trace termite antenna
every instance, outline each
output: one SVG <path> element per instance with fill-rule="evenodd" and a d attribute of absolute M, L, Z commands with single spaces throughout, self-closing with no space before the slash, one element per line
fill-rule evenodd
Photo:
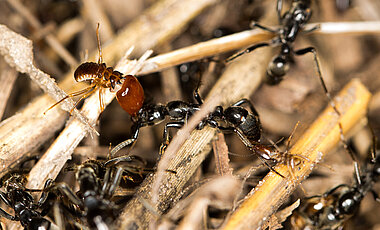
<path fill-rule="evenodd" d="M 98 64 L 101 64 L 103 62 L 102 57 L 102 53 L 100 40 L 99 31 L 100 23 L 97 23 L 96 36 L 97 36 L 98 50 L 99 56 L 98 60 Z"/>

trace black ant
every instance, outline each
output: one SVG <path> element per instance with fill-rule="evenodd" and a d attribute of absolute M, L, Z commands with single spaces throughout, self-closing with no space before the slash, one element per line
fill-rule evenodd
<path fill-rule="evenodd" d="M 107 162 L 96 160 L 88 160 L 76 167 L 76 172 L 75 176 L 79 186 L 79 191 L 75 194 L 66 183 L 58 183 L 50 187 L 50 190 L 67 198 L 77 209 L 71 209 L 62 205 L 67 210 L 75 217 L 84 218 L 90 228 L 100 229 L 104 229 L 103 226 L 109 226 L 115 220 L 117 213 L 116 204 L 111 200 L 122 178 L 125 168 L 116 164 L 109 166 Z M 118 163 L 126 162 L 127 163 L 133 164 L 141 161 L 139 157 L 135 156 L 125 156 L 119 159 Z"/>
<path fill-rule="evenodd" d="M 367 162 L 361 175 L 354 175 L 355 183 L 354 185 L 341 184 L 331 189 L 322 195 L 318 195 L 306 198 L 305 204 L 299 208 L 295 215 L 291 219 L 291 223 L 295 229 L 303 229 L 308 226 L 317 229 L 340 229 L 343 224 L 357 212 L 364 197 L 370 192 L 372 193 L 376 201 L 380 201 L 378 196 L 373 189 L 375 183 L 379 181 L 380 177 L 380 156 L 375 157 L 375 152 L 372 150 L 372 156 Z M 377 149 L 374 143 L 373 145 L 373 149 Z M 357 170 L 354 174 L 358 174 Z"/>
<path fill-rule="evenodd" d="M 50 229 L 52 223 L 48 219 L 44 218 L 51 206 L 45 206 L 47 199 L 47 194 L 45 190 L 51 183 L 51 179 L 46 182 L 43 190 L 38 190 L 28 189 L 24 187 L 26 183 L 26 176 L 16 173 L 10 173 L 1 178 L 1 187 L 5 187 L 5 192 L 0 191 L 0 197 L 3 202 L 8 206 L 13 209 L 15 214 L 12 215 L 0 208 L 0 216 L 8 219 L 14 221 L 20 221 L 21 225 L 26 229 Z M 30 192 L 40 192 L 43 191 L 41 197 L 37 203 L 35 203 L 34 199 Z M 38 211 L 41 207 L 43 211 Z"/>
<path fill-rule="evenodd" d="M 115 90 L 116 83 L 120 85 L 124 79 L 124 81 L 121 87 L 117 92 L 117 99 L 121 107 L 129 113 L 134 115 L 141 107 L 144 100 L 144 92 L 141 85 L 135 76 L 131 75 L 122 76 L 123 74 L 113 69 L 113 67 L 107 67 L 103 61 L 99 35 L 99 25 L 98 23 L 96 33 L 98 45 L 99 58 L 97 63 L 93 62 L 86 62 L 77 67 L 74 73 L 74 79 L 78 82 L 86 81 L 90 82 L 90 86 L 82 90 L 69 94 L 50 107 L 45 113 L 66 99 L 77 96 L 82 95 L 70 112 L 70 115 L 78 103 L 93 94 L 99 88 L 99 95 L 100 107 L 101 113 L 104 109 L 103 94 L 103 90 L 107 88 L 111 90 Z"/>
<path fill-rule="evenodd" d="M 289 155 L 287 152 L 281 152 L 259 143 L 260 141 L 262 129 L 258 113 L 251 102 L 247 99 L 241 99 L 224 110 L 222 106 L 217 106 L 216 109 L 198 124 L 197 129 L 201 129 L 206 125 L 216 128 L 223 131 L 231 131 L 236 133 L 245 145 L 257 155 L 270 170 L 282 177 L 285 177 L 279 173 L 271 166 L 266 161 L 272 161 L 273 163 L 284 162 L 293 169 L 295 165 L 293 158 L 298 156 Z M 181 101 L 174 101 L 170 102 L 165 105 L 158 104 L 154 105 L 150 104 L 143 106 L 136 115 L 131 117 L 133 122 L 132 129 L 132 137 L 120 143 L 111 151 L 111 155 L 118 151 L 126 146 L 133 145 L 137 140 L 140 128 L 146 126 L 152 126 L 162 122 L 168 117 L 172 120 L 165 125 L 163 136 L 163 142 L 160 148 L 160 153 L 163 153 L 169 143 L 169 128 L 181 128 L 194 113 L 199 110 L 203 102 L 201 97 L 198 92 L 198 86 L 193 95 L 197 103 L 189 103 Z M 252 111 L 250 111 L 241 106 L 246 103 Z M 304 159 L 301 155 L 297 157 Z M 222 123 L 226 124 L 223 127 Z"/>
<path fill-rule="evenodd" d="M 317 57 L 315 48 L 309 47 L 297 50 L 293 50 L 293 44 L 300 30 L 302 30 L 311 17 L 310 0 L 293 0 L 291 8 L 286 12 L 283 15 L 281 14 L 283 2 L 282 0 L 277 0 L 277 12 L 280 28 L 276 30 L 263 26 L 255 22 L 250 27 L 256 27 L 277 34 L 278 36 L 270 42 L 258 43 L 227 59 L 227 62 L 231 61 L 245 53 L 249 53 L 258 48 L 273 45 L 281 45 L 281 49 L 280 54 L 274 57 L 267 68 L 267 83 L 273 85 L 280 83 L 287 72 L 293 55 L 303 55 L 311 52 L 314 56 L 319 76 L 323 86 L 326 89 L 324 82 L 320 73 L 319 63 Z M 319 27 L 315 27 L 306 32 L 313 31 Z"/>
<path fill-rule="evenodd" d="M 319 28 L 319 25 L 308 30 L 303 30 L 305 25 L 310 19 L 312 12 L 310 8 L 311 0 L 293 0 L 290 9 L 281 15 L 283 0 L 277 0 L 277 14 L 280 27 L 276 30 L 264 26 L 255 22 L 251 25 L 252 28 L 256 27 L 279 35 L 270 42 L 265 42 L 256 44 L 233 56 L 227 59 L 226 62 L 229 62 L 242 55 L 253 51 L 258 48 L 273 45 L 280 45 L 281 49 L 280 54 L 274 57 L 269 64 L 266 72 L 268 84 L 273 85 L 279 84 L 288 71 L 290 61 L 291 63 L 293 55 L 303 55 L 309 53 L 313 54 L 314 60 L 316 66 L 317 74 L 323 89 L 329 101 L 331 106 L 340 118 L 341 114 L 337 108 L 331 96 L 323 79 L 317 55 L 317 50 L 313 47 L 309 47 L 297 50 L 293 50 L 293 44 L 297 37 L 298 33 L 302 30 L 305 32 L 310 32 Z M 359 171 L 359 168 L 356 157 L 348 146 L 344 137 L 342 124 L 338 121 L 341 142 L 355 164 L 356 171 Z"/>

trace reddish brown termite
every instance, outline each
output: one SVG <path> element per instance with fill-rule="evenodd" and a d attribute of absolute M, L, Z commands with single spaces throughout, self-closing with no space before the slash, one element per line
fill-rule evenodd
<path fill-rule="evenodd" d="M 90 86 L 84 89 L 69 94 L 50 107 L 45 113 L 66 99 L 69 98 L 82 95 L 80 99 L 76 102 L 74 107 L 70 110 L 70 115 L 78 103 L 94 93 L 99 89 L 100 110 L 103 111 L 105 107 L 103 97 L 103 90 L 107 88 L 111 90 L 115 89 L 116 84 L 122 84 L 121 89 L 118 90 L 116 94 L 117 99 L 121 107 L 132 116 L 136 114 L 143 105 L 144 97 L 144 91 L 141 85 L 135 76 L 131 75 L 127 75 L 123 76 L 123 74 L 113 69 L 113 67 L 107 67 L 103 61 L 99 33 L 99 23 L 97 26 L 96 33 L 98 45 L 99 58 L 97 63 L 93 62 L 85 62 L 78 66 L 74 73 L 74 78 L 76 82 L 86 81 L 90 83 Z"/>

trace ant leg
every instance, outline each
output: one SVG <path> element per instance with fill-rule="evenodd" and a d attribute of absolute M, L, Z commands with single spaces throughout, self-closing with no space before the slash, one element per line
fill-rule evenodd
<path fill-rule="evenodd" d="M 203 100 L 200 95 L 199 92 L 199 84 L 195 90 L 194 89 L 193 95 L 195 99 L 198 103 L 200 105 L 204 104 L 203 103 Z"/>
<path fill-rule="evenodd" d="M 109 158 L 113 158 L 115 154 L 123 148 L 127 146 L 133 145 L 136 141 L 139 133 L 139 128 L 141 127 L 137 124 L 133 124 L 131 128 L 133 134 L 131 138 L 124 141 L 120 143 L 111 150 L 109 154 Z"/>
<path fill-rule="evenodd" d="M 332 98 L 323 79 L 319 62 L 317 55 L 316 49 L 313 47 L 309 47 L 295 51 L 293 52 L 297 55 L 303 55 L 308 53 L 312 53 L 313 54 L 315 65 L 316 63 L 317 74 L 319 78 L 324 91 L 329 101 L 331 106 L 339 117 L 341 117 L 341 114 L 337 108 L 335 103 Z M 356 178 L 359 184 L 361 184 L 360 173 L 360 169 L 358 161 L 356 157 L 348 145 L 345 137 L 343 131 L 343 127 L 340 121 L 338 123 L 340 134 L 340 139 L 343 144 L 344 147 L 354 162 L 354 163 Z"/>
<path fill-rule="evenodd" d="M 319 24 L 309 29 L 305 30 L 302 31 L 305 33 L 309 33 L 314 31 L 320 29 L 321 26 Z"/>
<path fill-rule="evenodd" d="M 261 29 L 265 31 L 267 31 L 273 33 L 277 33 L 277 31 L 270 28 L 262 25 L 256 22 L 251 22 L 250 27 L 250 28 L 254 29 L 256 27 Z"/>
<path fill-rule="evenodd" d="M 58 190 L 61 194 L 65 196 L 73 203 L 77 205 L 81 208 L 83 208 L 83 204 L 81 200 L 71 189 L 66 183 L 59 183 L 53 187 Z"/>
<path fill-rule="evenodd" d="M 52 187 L 53 183 L 53 180 L 51 179 L 49 179 L 45 182 L 43 190 L 41 191 L 43 191 L 38 202 L 37 203 L 37 207 L 39 208 L 41 207 L 45 204 L 48 197 L 50 191 L 48 190 Z"/>
<path fill-rule="evenodd" d="M 111 198 L 114 193 L 116 189 L 119 185 L 121 180 L 124 169 L 121 167 L 117 167 L 116 170 L 116 172 L 114 172 L 114 176 L 112 182 L 109 187 L 108 191 L 102 191 L 102 192 L 106 197 L 107 198 Z"/>
<path fill-rule="evenodd" d="M 0 191 L 0 198 L 7 206 L 12 207 L 11 202 L 7 197 L 7 196 L 4 192 Z"/>
<path fill-rule="evenodd" d="M 180 121 L 176 122 L 169 122 L 165 125 L 163 135 L 163 141 L 160 147 L 160 154 L 162 154 L 164 153 L 166 149 L 169 144 L 170 139 L 169 130 L 167 129 L 171 128 L 175 128 L 179 129 L 183 127 L 184 126 L 184 122 Z"/>
<path fill-rule="evenodd" d="M 248 104 L 248 106 L 249 106 L 251 110 L 254 115 L 259 117 L 259 115 L 252 103 L 249 99 L 244 98 L 234 103 L 232 106 L 240 106 L 244 104 Z"/>
<path fill-rule="evenodd" d="M 131 162 L 135 163 L 137 162 L 141 163 L 142 166 L 145 166 L 147 163 L 144 159 L 138 156 L 132 155 L 125 155 L 127 156 L 122 156 L 111 159 L 105 162 L 104 165 L 106 167 L 115 166 L 120 163 Z"/>
<path fill-rule="evenodd" d="M 96 86 L 92 86 L 93 89 L 88 91 L 88 92 L 83 95 L 75 104 L 74 106 L 70 111 L 70 115 L 71 115 L 73 111 L 77 106 L 80 102 L 81 101 L 93 94 L 98 87 L 99 86 L 94 85 Z"/>
<path fill-rule="evenodd" d="M 282 17 L 281 13 L 283 5 L 283 1 L 281 0 L 277 0 L 277 5 L 276 9 L 279 23 L 281 26 L 282 22 Z"/>
<path fill-rule="evenodd" d="M 340 188 L 344 187 L 349 188 L 351 188 L 351 186 L 345 184 L 341 184 L 331 189 L 325 193 L 324 192 L 323 197 L 328 197 L 326 196 L 330 195 Z"/>
<path fill-rule="evenodd" d="M 377 138 L 373 129 L 371 123 L 368 122 L 368 126 L 370 130 L 372 137 L 372 144 L 370 149 L 371 155 L 371 163 L 375 164 L 377 162 L 376 157 L 377 142 Z"/>
<path fill-rule="evenodd" d="M 259 158 L 269 169 L 271 171 L 283 178 L 285 178 L 285 176 L 284 176 L 278 172 L 272 167 L 274 166 L 269 165 L 266 161 L 266 160 L 261 157 L 261 156 L 257 154 Z"/>
<path fill-rule="evenodd" d="M 101 86 L 99 89 L 99 98 L 100 106 L 100 110 L 101 114 L 103 112 L 105 107 L 104 102 L 103 93 L 103 89 Z"/>
<path fill-rule="evenodd" d="M 270 43 L 260 43 L 256 44 L 240 52 L 235 54 L 228 58 L 227 58 L 225 62 L 227 63 L 241 56 L 246 53 L 249 53 L 256 49 L 261 47 L 265 47 L 270 45 Z"/>
<path fill-rule="evenodd" d="M 5 211 L 1 208 L 0 209 L 0 216 L 10 220 L 17 220 L 17 217 L 15 216 L 13 216 Z"/>

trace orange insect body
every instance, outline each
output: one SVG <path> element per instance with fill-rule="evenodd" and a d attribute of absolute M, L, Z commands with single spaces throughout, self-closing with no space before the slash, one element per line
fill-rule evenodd
<path fill-rule="evenodd" d="M 93 84 L 103 88 L 110 88 L 114 89 L 116 83 L 117 84 L 121 84 L 121 79 L 123 79 L 123 74 L 117 71 L 114 71 L 112 67 L 107 68 L 105 63 L 98 64 L 98 63 L 91 62 L 87 62 L 82 64 L 75 70 L 74 75 L 74 79 L 78 82 L 80 82 L 88 80 Z"/>
<path fill-rule="evenodd" d="M 126 112 L 132 116 L 135 116 L 141 108 L 143 104 L 144 100 L 144 93 L 143 89 L 141 85 L 135 76 L 131 75 L 126 75 L 125 78 L 124 82 L 121 89 L 116 93 L 116 97 L 120 105 Z"/>
<path fill-rule="evenodd" d="M 121 84 L 121 80 L 125 79 L 121 89 L 117 93 L 117 99 L 121 107 L 132 116 L 136 115 L 142 106 L 144 99 L 144 92 L 141 85 L 135 76 L 129 75 L 125 76 L 111 67 L 107 67 L 105 63 L 102 63 L 102 56 L 99 35 L 98 31 L 99 29 L 99 23 L 96 31 L 98 43 L 99 57 L 98 63 L 92 62 L 85 62 L 78 66 L 74 73 L 74 78 L 77 82 L 88 81 L 90 82 L 90 86 L 82 90 L 69 94 L 65 97 L 50 107 L 45 113 L 52 108 L 63 101 L 68 98 L 83 95 L 76 103 L 74 107 L 70 112 L 70 114 L 79 102 L 94 93 L 96 89 L 99 89 L 99 96 L 101 113 L 104 109 L 103 94 L 103 89 L 108 88 L 111 90 L 115 88 L 116 84 Z"/>

